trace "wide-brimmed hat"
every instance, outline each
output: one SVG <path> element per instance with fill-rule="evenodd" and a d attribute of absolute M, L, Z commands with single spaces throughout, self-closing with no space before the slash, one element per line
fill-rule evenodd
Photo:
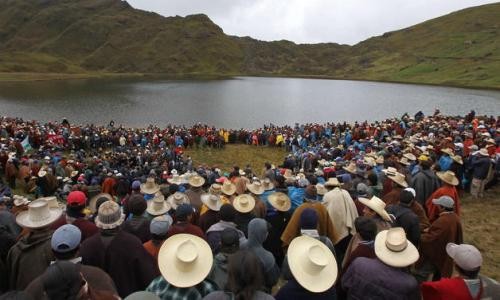
<path fill-rule="evenodd" d="M 243 213 L 247 213 L 253 210 L 255 206 L 255 200 L 252 195 L 248 194 L 241 194 L 243 195 L 239 195 L 234 199 L 233 204 L 234 208 L 239 212 Z"/>
<path fill-rule="evenodd" d="M 385 208 L 386 205 L 384 201 L 379 198 L 375 196 L 374 195 L 371 199 L 365 198 L 360 197 L 359 200 L 360 202 L 377 213 L 381 218 L 387 221 L 391 221 L 391 219 Z"/>
<path fill-rule="evenodd" d="M 61 208 L 65 205 L 63 205 L 58 201 L 56 196 L 50 196 L 46 197 L 42 197 L 37 199 L 45 200 L 48 204 L 49 208 Z"/>
<path fill-rule="evenodd" d="M 55 207 L 51 208 L 46 200 L 40 199 L 31 202 L 28 206 L 28 210 L 20 212 L 16 217 L 16 221 L 21 227 L 33 229 L 42 228 L 47 226 L 53 223 L 61 217 L 62 211 L 59 207 Z"/>
<path fill-rule="evenodd" d="M 209 189 L 209 193 L 214 194 L 221 194 L 222 190 L 222 185 L 215 183 L 211 185 Z"/>
<path fill-rule="evenodd" d="M 229 196 L 233 195 L 236 191 L 236 186 L 229 180 L 227 180 L 223 182 L 221 189 L 222 193 Z"/>
<path fill-rule="evenodd" d="M 453 156 L 453 150 L 449 148 L 445 148 L 440 150 L 442 151 L 440 152 L 447 154 L 451 156 L 452 154 Z"/>
<path fill-rule="evenodd" d="M 461 165 L 463 165 L 463 160 L 461 156 L 459 155 L 452 155 L 451 158 L 456 162 Z"/>
<path fill-rule="evenodd" d="M 409 160 L 405 157 L 403 156 L 399 161 L 399 163 L 405 165 L 405 166 L 409 166 L 411 164 Z"/>
<path fill-rule="evenodd" d="M 344 170 L 352 174 L 355 174 L 356 175 L 357 168 L 355 163 L 353 162 L 352 162 L 347 166 L 342 167 Z"/>
<path fill-rule="evenodd" d="M 154 194 L 160 190 L 160 186 L 157 184 L 155 182 L 154 178 L 150 177 L 148 179 L 147 177 L 146 183 L 144 183 L 140 185 L 140 189 L 141 193 L 146 194 Z"/>
<path fill-rule="evenodd" d="M 316 293 L 321 293 L 331 288 L 337 279 L 338 273 L 338 269 L 336 260 L 330 249 L 320 241 L 308 236 L 299 236 L 292 240 L 288 248 L 287 255 L 290 269 L 294 277 L 301 286 L 311 292 Z"/>
<path fill-rule="evenodd" d="M 405 175 L 401 174 L 403 173 L 396 172 L 396 174 L 392 175 L 387 175 L 391 180 L 395 182 L 399 185 L 406 188 L 407 186 L 408 188 L 408 184 L 405 179 Z"/>
<path fill-rule="evenodd" d="M 483 156 L 489 156 L 488 150 L 485 148 L 481 148 L 478 153 Z"/>
<path fill-rule="evenodd" d="M 274 192 L 268 196 L 269 203 L 276 209 L 280 211 L 286 212 L 286 211 L 290 210 L 291 206 L 291 201 L 289 197 L 285 194 L 281 192 Z"/>
<path fill-rule="evenodd" d="M 254 181 L 250 184 L 246 184 L 247 189 L 252 193 L 256 195 L 260 195 L 264 193 L 265 192 L 265 188 L 264 187 L 261 183 L 260 181 Z"/>
<path fill-rule="evenodd" d="M 167 282 L 178 288 L 186 288 L 195 286 L 206 278 L 212 268 L 213 260 L 212 250 L 206 241 L 199 237 L 189 234 L 176 234 L 165 240 L 159 251 L 158 258 L 158 265 L 161 273 Z"/>
<path fill-rule="evenodd" d="M 409 266 L 416 262 L 419 257 L 419 253 L 415 246 L 411 242 L 407 240 L 405 230 L 401 227 L 396 227 L 388 230 L 383 230 L 376 235 L 374 246 L 376 255 L 381 261 L 390 266 L 400 268 Z"/>
<path fill-rule="evenodd" d="M 363 159 L 363 161 L 366 165 L 371 166 L 376 166 L 376 162 L 375 158 L 374 158 L 371 156 L 365 156 Z"/>
<path fill-rule="evenodd" d="M 171 184 L 175 184 L 180 185 L 186 183 L 185 178 L 179 175 L 175 174 L 170 178 L 167 179 L 167 182 Z"/>
<path fill-rule="evenodd" d="M 179 192 L 175 192 L 174 194 L 169 196 L 167 199 L 167 201 L 174 210 L 177 209 L 178 206 L 184 203 L 189 204 L 190 202 L 189 198 L 188 197 L 185 193 Z"/>
<path fill-rule="evenodd" d="M 158 216 L 166 214 L 171 208 L 168 202 L 165 201 L 165 197 L 164 196 L 161 192 L 157 192 L 152 200 L 147 201 L 147 210 L 146 208 L 147 213 L 153 216 Z"/>
<path fill-rule="evenodd" d="M 325 195 L 328 191 L 329 190 L 325 188 L 324 184 L 322 184 L 318 183 L 317 185 L 316 183 L 316 188 L 318 196 L 319 195 Z"/>
<path fill-rule="evenodd" d="M 387 169 L 383 169 L 382 172 L 387 175 L 389 176 L 390 175 L 396 175 L 396 173 L 398 173 L 396 168 L 392 167 L 388 167 Z"/>
<path fill-rule="evenodd" d="M 191 185 L 193 187 L 201 187 L 205 183 L 205 179 L 197 174 L 192 176 L 191 176 L 188 181 L 189 185 Z"/>
<path fill-rule="evenodd" d="M 26 205 L 30 203 L 30 200 L 29 202 L 28 198 L 17 195 L 14 195 L 13 198 L 13 203 L 15 207 Z"/>
<path fill-rule="evenodd" d="M 42 170 L 44 169 L 40 170 L 37 174 L 38 177 L 43 177 L 47 175 L 47 174 L 46 170 Z"/>
<path fill-rule="evenodd" d="M 120 226 L 124 222 L 125 216 L 121 211 L 120 206 L 116 202 L 112 201 L 106 201 L 99 206 L 97 218 L 95 220 L 95 224 L 98 228 L 105 229 L 113 229 Z"/>
<path fill-rule="evenodd" d="M 411 161 L 415 161 L 417 160 L 416 156 L 412 153 L 405 153 L 404 155 L 403 153 L 403 157 L 404 157 Z"/>
<path fill-rule="evenodd" d="M 96 204 L 99 199 L 102 198 L 107 199 L 104 201 L 113 201 L 113 197 L 110 194 L 106 193 L 100 193 L 93 197 L 89 200 L 89 208 L 92 213 L 96 213 Z"/>
<path fill-rule="evenodd" d="M 273 183 L 269 178 L 264 178 L 262 182 L 262 186 L 263 186 L 265 191 L 273 190 L 275 187 Z"/>
<path fill-rule="evenodd" d="M 335 177 L 330 177 L 324 184 L 325 187 L 330 187 L 328 186 L 334 187 L 338 187 L 342 186 L 342 183 Z"/>
<path fill-rule="evenodd" d="M 455 186 L 459 184 L 459 181 L 454 172 L 447 170 L 449 171 L 441 172 L 437 172 L 436 175 L 443 181 L 451 185 L 453 185 Z"/>
<path fill-rule="evenodd" d="M 219 211 L 221 206 L 223 205 L 220 195 L 216 194 L 202 194 L 200 197 L 202 202 L 211 210 L 215 211 Z"/>
<path fill-rule="evenodd" d="M 70 175 L 71 178 L 75 177 L 80 173 L 76 170 L 75 170 L 71 172 Z"/>

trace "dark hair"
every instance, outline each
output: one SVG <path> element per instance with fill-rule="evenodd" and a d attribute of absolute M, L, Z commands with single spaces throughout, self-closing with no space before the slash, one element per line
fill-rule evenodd
<path fill-rule="evenodd" d="M 42 281 L 43 287 L 49 299 L 65 299 L 70 300 L 77 299 L 77 296 L 81 288 L 84 285 L 84 281 L 80 274 L 78 265 L 71 262 L 63 261 L 58 261 L 51 265 L 50 265 L 42 276 Z"/>
<path fill-rule="evenodd" d="M 377 185 L 378 181 L 378 177 L 376 173 L 371 172 L 369 173 L 367 178 L 370 183 L 371 186 L 373 186 Z"/>
<path fill-rule="evenodd" d="M 96 202 L 95 206 L 96 204 L 96 212 L 98 212 L 99 207 L 105 202 L 109 200 L 107 197 L 106 197 L 100 196 L 102 197 L 97 198 Z"/>
<path fill-rule="evenodd" d="M 462 268 L 455 263 L 455 266 L 458 272 L 462 275 L 470 279 L 474 279 L 478 278 L 478 277 L 481 267 L 478 268 L 474 270 L 470 271 L 462 269 Z"/>
<path fill-rule="evenodd" d="M 415 198 L 411 192 L 406 190 L 403 190 L 400 195 L 400 204 L 402 204 L 404 206 L 409 206 L 410 204 Z"/>
<path fill-rule="evenodd" d="M 162 235 L 152 234 L 151 235 L 151 240 L 154 241 L 163 241 L 167 239 L 167 233 L 166 233 Z"/>
<path fill-rule="evenodd" d="M 361 216 L 357 218 L 356 219 L 354 224 L 357 232 L 359 233 L 363 240 L 368 241 L 372 241 L 375 239 L 377 232 L 377 226 L 373 218 L 365 217 L 366 216 Z"/>
<path fill-rule="evenodd" d="M 219 213 L 220 220 L 228 222 L 232 222 L 235 220 L 236 212 L 235 208 L 230 204 L 225 204 L 221 206 Z"/>
<path fill-rule="evenodd" d="M 261 288 L 263 283 L 263 277 L 261 263 L 254 253 L 247 250 L 240 250 L 234 254 L 229 258 L 228 273 L 228 279 L 226 289 L 233 293 L 235 296 L 235 300 L 245 300 L 252 299 L 255 292 Z"/>
<path fill-rule="evenodd" d="M 54 257 L 58 260 L 67 260 L 75 258 L 79 250 L 79 247 L 75 248 L 75 249 L 68 252 L 62 253 L 58 252 L 53 250 Z"/>

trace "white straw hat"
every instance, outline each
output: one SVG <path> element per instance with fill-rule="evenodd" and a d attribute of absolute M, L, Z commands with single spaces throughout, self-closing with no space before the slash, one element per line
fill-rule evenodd
<path fill-rule="evenodd" d="M 241 194 L 243 195 L 239 195 L 234 199 L 233 204 L 234 208 L 239 212 L 243 213 L 247 213 L 253 210 L 255 206 L 255 199 L 249 194 Z"/>
<path fill-rule="evenodd" d="M 165 197 L 164 196 L 161 192 L 157 192 L 152 200 L 148 201 L 147 204 L 147 210 L 146 208 L 147 213 L 148 213 L 153 216 L 158 216 L 163 215 L 168 212 L 171 208 L 168 202 L 165 201 Z"/>
<path fill-rule="evenodd" d="M 401 173 L 397 172 L 393 175 L 387 175 L 391 180 L 395 182 L 399 185 L 405 188 L 408 187 L 408 184 L 405 179 L 405 175 L 404 175 Z"/>
<path fill-rule="evenodd" d="M 449 170 L 445 172 L 437 172 L 436 175 L 443 181 L 451 185 L 455 186 L 459 184 L 459 181 L 455 175 L 456 174 L 452 171 L 449 171 Z"/>
<path fill-rule="evenodd" d="M 265 191 L 273 190 L 275 187 L 274 185 L 269 178 L 265 178 L 262 182 L 262 184 L 264 188 Z"/>
<path fill-rule="evenodd" d="M 330 177 L 324 184 L 325 187 L 329 187 L 327 186 L 334 187 L 338 187 L 342 186 L 342 182 L 341 184 L 338 179 L 335 177 Z"/>
<path fill-rule="evenodd" d="M 174 210 L 177 209 L 178 206 L 185 203 L 189 205 L 190 201 L 187 195 L 181 192 L 175 192 L 174 194 L 169 196 L 167 199 L 167 201 Z"/>
<path fill-rule="evenodd" d="M 360 197 L 359 200 L 360 202 L 377 213 L 383 219 L 387 221 L 391 221 L 390 217 L 385 208 L 386 205 L 384 201 L 379 198 L 375 196 L 374 196 L 370 199 Z"/>
<path fill-rule="evenodd" d="M 158 256 L 158 265 L 162 275 L 168 283 L 180 288 L 188 288 L 196 285 L 205 279 L 208 275 L 212 267 L 213 259 L 212 250 L 206 241 L 196 236 L 189 234 L 176 234 L 167 239 L 161 247 Z"/>
<path fill-rule="evenodd" d="M 146 194 L 154 194 L 160 190 L 160 186 L 157 184 L 155 182 L 154 178 L 150 177 L 148 179 L 147 177 L 146 183 L 144 183 L 140 185 L 140 189 L 141 193 Z"/>
<path fill-rule="evenodd" d="M 336 260 L 330 249 L 319 240 L 306 236 L 299 236 L 292 240 L 288 248 L 287 255 L 290 269 L 294 277 L 302 287 L 314 293 L 321 293 L 331 288 L 337 279 L 338 273 L 338 269 Z"/>
<path fill-rule="evenodd" d="M 42 199 L 38 199 L 31 202 L 28 206 L 28 210 L 20 212 L 16 217 L 16 221 L 21 227 L 33 229 L 42 228 L 47 226 L 51 224 L 57 220 L 62 214 L 62 210 L 58 207 L 54 208 L 50 208 L 48 202 Z"/>
<path fill-rule="evenodd" d="M 384 230 L 378 233 L 375 239 L 375 254 L 381 261 L 390 266 L 397 267 L 406 267 L 416 262 L 419 257 L 419 253 L 415 246 L 411 242 L 407 240 L 405 230 L 401 227 L 396 227 L 388 230 Z"/>
<path fill-rule="evenodd" d="M 263 185 L 258 181 L 255 181 L 250 184 L 246 184 L 247 189 L 252 193 L 256 195 L 260 195 L 264 193 L 265 191 L 265 189 Z"/>
<path fill-rule="evenodd" d="M 189 185 L 191 185 L 193 187 L 201 187 L 205 183 L 205 179 L 201 176 L 197 174 L 196 174 L 192 176 L 191 175 L 188 181 Z"/>
<path fill-rule="evenodd" d="M 281 192 L 274 192 L 268 196 L 268 200 L 271 205 L 276 209 L 279 211 L 281 211 L 285 212 L 290 210 L 291 206 L 291 201 L 289 197 L 285 194 Z"/>
<path fill-rule="evenodd" d="M 324 195 L 329 191 L 325 188 L 324 184 L 322 184 L 318 183 L 317 185 L 316 183 L 317 194 L 320 195 Z"/>
<path fill-rule="evenodd" d="M 103 198 L 107 200 L 105 201 L 113 201 L 113 197 L 110 194 L 106 193 L 100 193 L 90 199 L 89 202 L 89 208 L 92 213 L 96 213 L 96 204 L 98 199 Z"/>
<path fill-rule="evenodd" d="M 225 180 L 222 185 L 221 189 L 222 193 L 229 196 L 233 195 L 236 191 L 236 186 L 229 180 Z"/>
<path fill-rule="evenodd" d="M 202 194 L 200 197 L 202 202 L 211 210 L 215 211 L 219 211 L 223 203 L 219 195 L 213 194 Z"/>

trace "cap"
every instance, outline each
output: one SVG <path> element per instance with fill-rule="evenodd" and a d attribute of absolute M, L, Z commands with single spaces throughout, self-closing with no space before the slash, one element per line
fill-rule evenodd
<path fill-rule="evenodd" d="M 302 229 L 316 229 L 317 227 L 318 217 L 317 213 L 314 209 L 310 208 L 305 208 L 302 212 L 300 218 L 300 225 Z"/>
<path fill-rule="evenodd" d="M 151 234 L 160 235 L 165 235 L 169 229 L 173 222 L 172 218 L 168 215 L 165 215 L 156 217 L 151 221 L 150 226 L 150 230 Z"/>
<path fill-rule="evenodd" d="M 446 246 L 446 250 L 447 254 L 451 257 L 460 268 L 467 271 L 474 271 L 481 267 L 482 263 L 482 256 L 478 249 L 472 245 L 466 244 L 462 244 L 458 245 L 453 243 L 448 243 Z"/>
<path fill-rule="evenodd" d="M 229 247 L 239 245 L 239 235 L 237 231 L 235 229 L 231 228 L 227 228 L 222 231 L 221 236 L 221 246 L 224 247 Z"/>
<path fill-rule="evenodd" d="M 439 205 L 446 208 L 453 208 L 455 203 L 454 202 L 454 201 L 451 197 L 447 196 L 441 196 L 440 198 L 431 200 L 433 201 L 431 202 L 436 205 Z"/>
<path fill-rule="evenodd" d="M 179 218 L 186 217 L 192 214 L 193 213 L 193 209 L 191 205 L 189 204 L 184 203 L 180 205 L 179 205 L 176 210 L 175 213 L 176 218 Z"/>
<path fill-rule="evenodd" d="M 67 204 L 70 206 L 81 206 L 86 204 L 87 197 L 86 196 L 82 191 L 73 191 L 69 193 L 67 197 Z"/>
<path fill-rule="evenodd" d="M 132 182 L 132 187 L 131 185 L 132 190 L 136 190 L 140 189 L 141 182 L 138 180 L 136 180 Z"/>
<path fill-rule="evenodd" d="M 362 183 L 359 183 L 356 188 L 359 197 L 360 196 L 367 196 L 369 192 L 369 188 L 366 184 Z"/>
<path fill-rule="evenodd" d="M 71 224 L 67 224 L 58 228 L 53 234 L 51 240 L 51 246 L 53 251 L 60 253 L 64 253 L 69 252 L 75 249 L 80 245 L 81 237 L 81 232 L 79 228 Z"/>

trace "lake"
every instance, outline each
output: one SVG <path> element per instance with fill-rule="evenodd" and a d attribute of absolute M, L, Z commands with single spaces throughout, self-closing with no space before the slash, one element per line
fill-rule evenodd
<path fill-rule="evenodd" d="M 98 79 L 0 83 L 0 114 L 44 121 L 60 120 L 65 116 L 72 123 L 84 123 L 107 124 L 111 119 L 117 124 L 140 127 L 150 124 L 162 125 L 171 124 L 191 125 L 198 122 L 229 128 L 257 128 L 270 123 L 277 125 L 313 122 L 380 120 L 401 115 L 406 112 L 412 115 L 420 110 L 429 115 L 438 107 L 444 114 L 463 115 L 474 109 L 478 114 L 500 115 L 500 91 L 479 90 L 431 86 L 357 81 L 289 78 L 240 77 L 226 80 L 192 81 L 111 79 Z"/>

